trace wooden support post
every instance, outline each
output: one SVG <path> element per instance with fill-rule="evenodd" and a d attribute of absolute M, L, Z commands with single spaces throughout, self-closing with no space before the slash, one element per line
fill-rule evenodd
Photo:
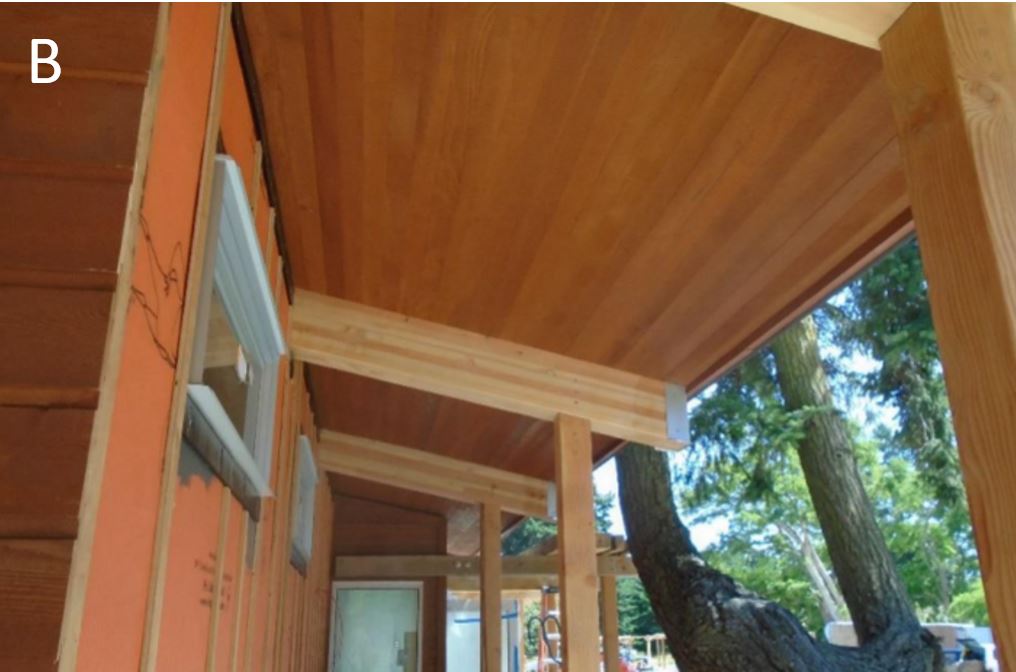
<path fill-rule="evenodd" d="M 1012 186 L 1016 170 L 1016 10 L 1012 4 L 913 4 L 882 38 L 882 53 L 896 118 L 900 143 L 954 419 L 991 622 L 1007 670 L 1016 665 L 1016 499 L 1016 193 Z"/>
<path fill-rule="evenodd" d="M 617 579 L 613 576 L 603 576 L 601 580 L 601 601 L 604 672 L 620 672 L 619 625 L 617 589 Z"/>
<path fill-rule="evenodd" d="M 482 672 L 500 672 L 501 664 L 501 516 L 499 507 L 495 504 L 486 503 L 481 506 L 481 616 Z"/>
<path fill-rule="evenodd" d="M 596 672 L 599 668 L 599 628 L 598 585 L 594 512 L 591 424 L 587 420 L 560 414 L 555 421 L 555 468 L 556 472 L 562 628 L 564 668 L 566 672 Z"/>

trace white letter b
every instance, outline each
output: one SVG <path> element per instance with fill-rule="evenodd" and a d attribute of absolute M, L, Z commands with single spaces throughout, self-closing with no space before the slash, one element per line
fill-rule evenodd
<path fill-rule="evenodd" d="M 58 48 L 57 43 L 53 40 L 45 38 L 31 39 L 32 51 L 32 64 L 31 79 L 32 83 L 39 83 L 46 84 L 55 82 L 61 75 L 61 67 L 56 58 L 58 54 Z M 42 63 L 50 65 L 53 71 L 49 77 L 39 77 L 39 64 Z M 50 54 L 46 57 L 40 57 L 39 52 L 39 46 L 44 44 L 50 48 Z"/>

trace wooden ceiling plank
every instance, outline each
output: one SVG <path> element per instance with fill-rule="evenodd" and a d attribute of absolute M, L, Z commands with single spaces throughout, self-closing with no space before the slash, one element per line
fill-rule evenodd
<path fill-rule="evenodd" d="M 868 3 L 854 2 L 731 2 L 734 6 L 872 49 L 879 49 L 879 39 L 903 13 L 910 3 L 904 2 L 872 2 Z"/>
<path fill-rule="evenodd" d="M 493 503 L 512 513 L 544 518 L 548 516 L 551 487 L 549 482 L 428 452 L 332 431 L 324 430 L 321 434 L 319 460 L 324 470 L 370 481 L 469 503 Z"/>
<path fill-rule="evenodd" d="M 376 556 L 336 556 L 333 568 L 334 579 L 371 578 L 457 577 L 479 577 L 481 569 L 480 556 L 424 555 L 380 555 Z M 510 577 L 543 577 L 557 579 L 560 560 L 555 556 L 526 556 L 507 556 L 502 558 L 502 574 L 506 579 Z M 599 576 L 633 576 L 638 575 L 630 556 L 597 555 L 597 571 Z"/>
<path fill-rule="evenodd" d="M 290 323 L 290 345 L 296 358 L 306 362 L 549 421 L 564 413 L 589 420 L 595 433 L 677 450 L 687 445 L 687 437 L 669 435 L 668 426 L 687 426 L 686 422 L 668 423 L 668 414 L 686 414 L 686 408 L 667 404 L 666 384 L 656 380 L 526 346 L 516 344 L 307 291 L 297 291 Z"/>

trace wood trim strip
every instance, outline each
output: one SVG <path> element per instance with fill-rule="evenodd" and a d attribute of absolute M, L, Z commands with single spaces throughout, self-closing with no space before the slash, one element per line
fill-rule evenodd
<path fill-rule="evenodd" d="M 234 672 L 238 669 L 241 657 L 240 646 L 240 639 L 245 619 L 245 593 L 247 588 L 246 581 L 248 572 L 246 570 L 246 559 L 251 521 L 250 515 L 244 511 L 238 553 L 238 559 L 235 572 L 236 590 L 236 613 L 233 625 L 232 642 L 231 641 L 229 669 Z"/>
<path fill-rule="evenodd" d="M 298 452 L 296 445 L 304 403 L 302 392 L 304 387 L 302 372 L 304 367 L 298 367 L 295 376 L 291 379 L 289 393 L 290 397 L 289 420 L 287 431 L 281 438 L 280 451 L 286 455 L 288 464 L 284 482 L 280 483 L 279 490 L 285 494 L 279 494 L 276 522 L 276 528 L 279 532 L 277 559 L 280 561 L 273 579 L 273 584 L 279 587 L 280 592 L 278 602 L 275 608 L 276 614 L 273 651 L 274 669 L 281 669 L 283 657 L 284 630 L 287 618 L 286 608 L 288 588 L 287 571 L 291 551 L 290 536 L 293 508 L 293 484 L 297 466 Z"/>
<path fill-rule="evenodd" d="M 155 672 L 157 660 L 175 494 L 177 485 L 183 423 L 186 406 L 186 396 L 195 328 L 206 247 L 211 191 L 221 112 L 231 4 L 223 3 L 220 12 L 208 115 L 206 124 L 200 182 L 188 270 L 188 276 L 181 325 L 173 394 L 168 427 L 151 574 L 140 669 L 144 672 Z"/>
<path fill-rule="evenodd" d="M 160 3 L 153 41 L 152 59 L 141 109 L 133 176 L 127 199 L 127 206 L 117 267 L 117 279 L 110 312 L 98 391 L 98 401 L 92 428 L 79 509 L 78 535 L 73 546 L 57 656 L 59 672 L 73 672 L 76 667 L 96 527 L 112 419 L 122 358 L 121 353 L 131 292 L 135 257 L 135 248 L 156 112 L 158 105 L 168 33 L 169 3 Z"/>
<path fill-rule="evenodd" d="M 221 620 L 223 579 L 225 574 L 225 559 L 227 551 L 226 547 L 229 536 L 229 522 L 232 505 L 232 494 L 230 488 L 223 485 L 220 502 L 219 529 L 216 554 L 216 565 L 213 583 L 212 611 L 210 621 L 206 652 L 206 672 L 214 672 L 216 668 L 216 660 L 219 625 Z"/>

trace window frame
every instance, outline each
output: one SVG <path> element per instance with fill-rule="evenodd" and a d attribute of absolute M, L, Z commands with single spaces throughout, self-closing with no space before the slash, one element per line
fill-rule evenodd
<path fill-rule="evenodd" d="M 314 524 L 317 487 L 320 479 L 310 440 L 306 435 L 301 434 L 297 442 L 297 467 L 294 474 L 294 488 L 297 496 L 293 507 L 290 544 L 291 552 L 291 563 L 299 570 L 305 573 L 309 565 L 313 548 Z"/>
<path fill-rule="evenodd" d="M 275 405 L 279 381 L 279 362 L 287 350 L 272 290 L 240 169 L 231 157 L 221 153 L 215 157 L 205 256 L 189 377 L 185 434 L 193 432 L 194 444 L 223 481 L 232 487 L 241 499 L 257 499 L 273 495 L 269 484 L 274 448 Z M 232 330 L 254 372 L 254 382 L 249 386 L 243 430 L 233 424 L 213 389 L 203 382 L 213 289 L 217 293 Z"/>

